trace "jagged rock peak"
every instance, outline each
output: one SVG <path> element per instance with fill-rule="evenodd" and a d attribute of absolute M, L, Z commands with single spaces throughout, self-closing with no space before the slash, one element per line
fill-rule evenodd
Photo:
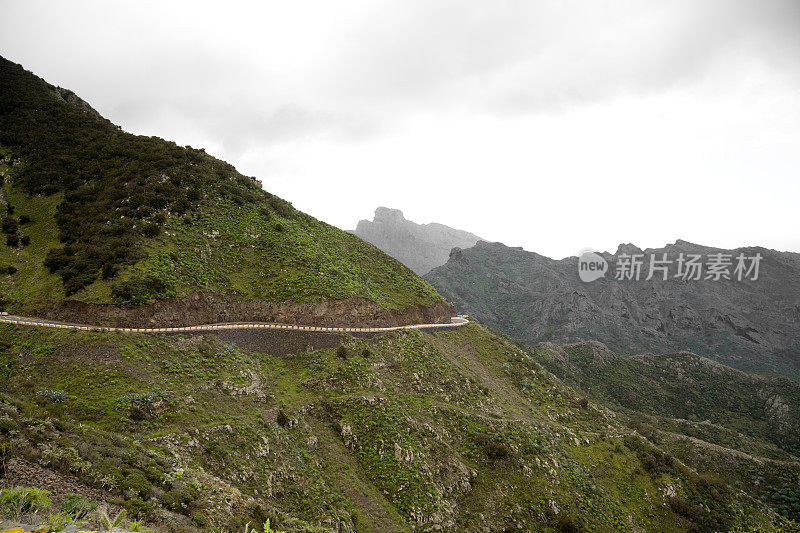
<path fill-rule="evenodd" d="M 381 206 L 376 209 L 374 215 L 373 222 L 389 222 L 404 221 L 406 220 L 404 216 L 402 211 L 398 209 L 389 208 Z"/>

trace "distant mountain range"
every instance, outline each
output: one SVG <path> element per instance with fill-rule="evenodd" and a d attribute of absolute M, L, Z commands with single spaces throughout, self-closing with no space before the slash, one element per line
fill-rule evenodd
<path fill-rule="evenodd" d="M 438 223 L 418 224 L 405 219 L 401 210 L 382 207 L 377 207 L 373 221 L 361 220 L 351 233 L 369 242 L 422 276 L 432 269 L 446 263 L 453 247 L 465 248 L 470 247 L 479 241 L 480 237 L 466 231 L 455 229 Z"/>
<path fill-rule="evenodd" d="M 616 281 L 613 270 L 603 278 L 586 284 L 578 277 L 578 257 L 555 260 L 530 252 L 496 243 L 480 242 L 472 248 L 453 250 L 447 263 L 424 276 L 439 292 L 459 309 L 516 338 L 529 342 L 552 341 L 562 343 L 589 340 L 599 340 L 617 352 L 626 354 L 688 350 L 751 372 L 774 372 L 800 379 L 800 254 L 757 248 L 726 250 L 702 246 L 680 240 L 663 248 L 642 250 L 632 245 L 621 245 L 615 254 L 599 254 L 612 266 L 629 255 L 642 254 L 641 280 Z M 697 280 L 676 278 L 677 263 L 671 264 L 666 282 L 660 272 L 647 282 L 651 253 L 659 260 L 665 253 L 673 262 L 681 255 L 697 254 L 705 258 L 718 254 L 730 255 L 733 261 L 741 253 L 748 257 L 761 254 L 758 279 L 737 280 L 730 267 L 731 280 Z"/>

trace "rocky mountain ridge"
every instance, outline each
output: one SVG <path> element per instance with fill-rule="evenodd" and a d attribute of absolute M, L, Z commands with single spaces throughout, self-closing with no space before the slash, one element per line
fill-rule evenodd
<path fill-rule="evenodd" d="M 755 247 L 725 250 L 679 240 L 662 248 L 642 250 L 632 244 L 621 245 L 615 253 L 599 253 L 610 266 L 606 276 L 586 284 L 578 276 L 578 257 L 554 260 L 535 253 L 497 243 L 480 242 L 470 249 L 454 249 L 447 263 L 426 275 L 426 279 L 460 310 L 512 336 L 532 343 L 544 341 L 563 343 L 598 339 L 620 353 L 662 352 L 688 350 L 751 372 L 775 372 L 796 378 L 800 377 L 800 254 Z M 739 253 L 749 257 L 762 254 L 757 281 L 746 277 L 739 281 L 730 267 L 729 280 L 705 279 L 705 270 L 699 280 L 676 277 L 679 255 L 700 254 L 705 262 L 717 254 L 731 257 L 734 266 Z M 615 280 L 615 266 L 632 255 L 642 255 L 641 279 Z M 665 281 L 659 272 L 647 281 L 652 255 L 659 261 L 664 253 L 673 260 Z"/>
<path fill-rule="evenodd" d="M 350 232 L 371 243 L 413 270 L 417 274 L 422 275 L 447 261 L 451 249 L 455 247 L 466 248 L 474 245 L 481 238 L 466 231 L 455 229 L 439 223 L 419 224 L 406 219 L 401 210 L 382 207 L 377 207 L 372 221 L 360 220 L 356 229 Z"/>

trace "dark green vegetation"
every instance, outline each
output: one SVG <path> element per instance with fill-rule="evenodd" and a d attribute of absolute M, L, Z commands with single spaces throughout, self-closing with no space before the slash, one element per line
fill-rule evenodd
<path fill-rule="evenodd" d="M 438 333 L 399 332 L 368 340 L 343 337 L 344 349 L 326 349 L 282 357 L 244 351 L 215 337 L 164 337 L 53 330 L 2 325 L 0 435 L 10 472 L 22 461 L 77 478 L 87 486 L 103 486 L 108 500 L 123 505 L 131 519 L 140 516 L 162 530 L 235 529 L 270 518 L 276 528 L 288 531 L 408 531 L 439 526 L 446 530 L 653 531 L 777 530 L 782 527 L 766 506 L 727 482 L 703 477 L 621 424 L 602 407 L 567 388 L 523 350 L 476 325 Z M 38 393 L 43 390 L 65 392 L 66 398 Z"/>
<path fill-rule="evenodd" d="M 72 93 L 50 85 L 16 65 L 0 57 L 0 172 L 3 176 L 0 212 L 4 237 L 0 243 L 0 289 L 3 299 L 15 310 L 34 310 L 71 298 L 93 303 L 139 304 L 155 299 L 207 290 L 240 299 L 314 301 L 363 297 L 387 309 L 402 309 L 414 304 L 428 305 L 442 300 L 433 289 L 409 270 L 364 241 L 295 210 L 289 203 L 262 190 L 255 179 L 241 175 L 230 165 L 191 147 L 181 147 L 160 138 L 130 135 L 102 117 Z"/>
<path fill-rule="evenodd" d="M 800 396 L 800 384 L 788 378 L 748 374 L 687 352 L 659 355 L 620 356 L 613 353 L 600 343 L 582 343 L 559 347 L 545 342 L 534 347 L 531 352 L 543 365 L 568 384 L 581 389 L 593 400 L 605 402 L 621 414 L 629 425 L 686 463 L 717 480 L 724 480 L 742 488 L 746 487 L 785 516 L 800 519 Z"/>

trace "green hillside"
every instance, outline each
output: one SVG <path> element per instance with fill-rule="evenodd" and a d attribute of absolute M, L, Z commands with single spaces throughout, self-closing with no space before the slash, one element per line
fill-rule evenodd
<path fill-rule="evenodd" d="M 548 342 L 532 348 L 534 357 L 566 383 L 584 391 L 592 399 L 606 403 L 621 415 L 627 424 L 698 470 L 711 472 L 740 487 L 747 487 L 785 516 L 800 520 L 800 489 L 797 484 L 800 468 L 800 383 L 785 377 L 748 374 L 687 352 L 658 355 L 621 356 L 611 352 L 602 344 L 594 342 L 557 346 Z"/>
<path fill-rule="evenodd" d="M 21 461 L 76 480 L 85 487 L 102 487 L 108 501 L 164 531 L 243 530 L 245 524 L 270 518 L 273 526 L 284 531 L 404 531 L 441 529 L 451 531 L 666 531 L 767 530 L 782 523 L 762 504 L 735 487 L 696 473 L 616 421 L 604 407 L 583 401 L 519 348 L 476 325 L 438 333 L 397 332 L 369 340 L 343 337 L 344 348 L 319 350 L 281 357 L 250 351 L 212 336 L 164 337 L 39 329 L 1 325 L 0 436 L 12 480 Z"/>
<path fill-rule="evenodd" d="M 71 92 L 50 85 L 15 64 L 0 58 L 0 173 L 3 177 L 0 211 L 4 233 L 0 239 L 0 292 L 8 308 L 21 311 L 40 310 L 69 299 L 92 303 L 139 304 L 161 298 L 203 292 L 220 294 L 239 300 L 315 302 L 330 299 L 363 298 L 393 311 L 442 301 L 433 288 L 395 260 L 357 238 L 294 209 L 291 204 L 262 190 L 255 178 L 243 176 L 230 165 L 199 150 L 155 138 L 128 134 L 101 116 Z"/>

